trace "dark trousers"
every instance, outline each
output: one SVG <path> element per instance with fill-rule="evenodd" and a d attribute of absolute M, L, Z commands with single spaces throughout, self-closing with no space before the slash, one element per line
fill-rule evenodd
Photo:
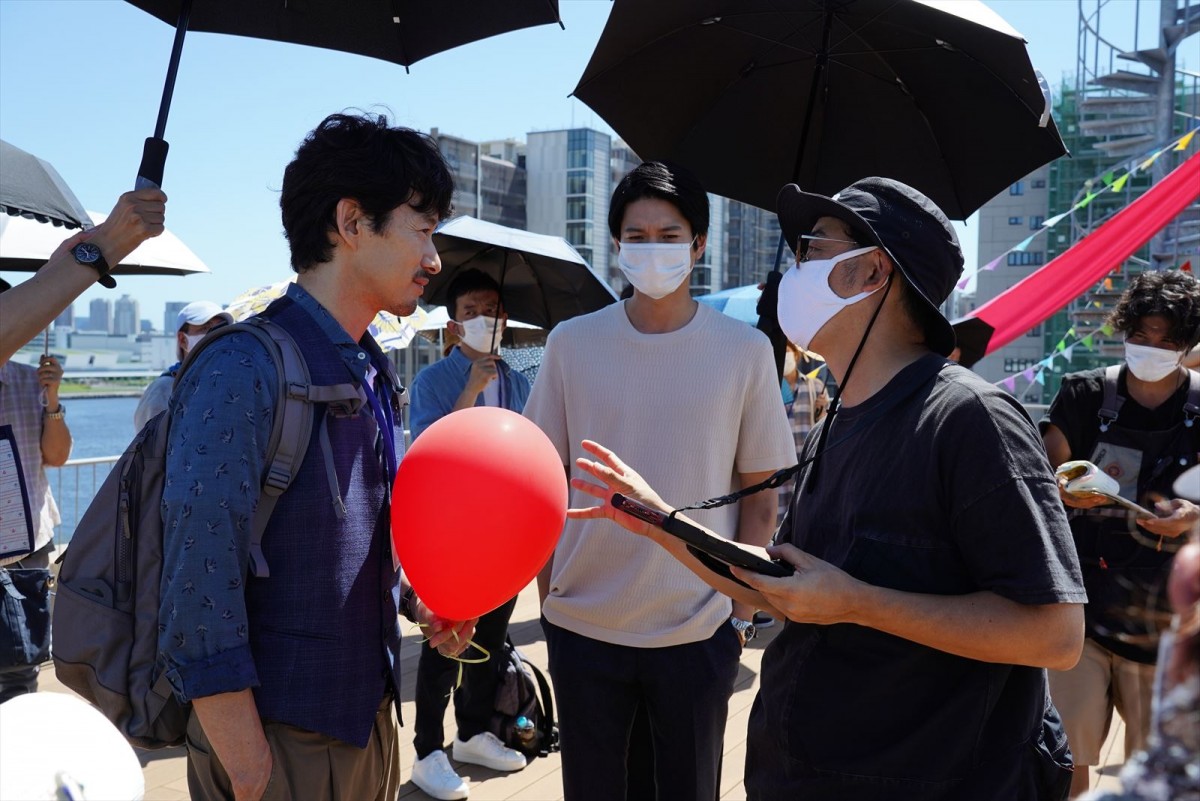
<path fill-rule="evenodd" d="M 723 625 L 708 640 L 660 648 L 641 648 L 608 644 L 555 626 L 543 618 L 560 729 L 563 783 L 565 801 L 609 801 L 626 798 L 629 788 L 628 756 L 635 719 L 641 704 L 649 720 L 657 796 L 665 801 L 713 801 L 718 797 L 725 725 L 741 652 L 740 641 L 731 626 Z"/>
<path fill-rule="evenodd" d="M 0 704 L 19 695 L 36 692 L 40 665 L 26 665 L 0 669 Z M 44 547 L 30 554 L 20 561 L 8 566 L 15 569 L 48 568 L 50 563 L 50 556 L 54 548 L 53 540 Z"/>
<path fill-rule="evenodd" d="M 449 696 L 453 694 L 458 739 L 465 741 L 487 730 L 493 710 L 496 687 L 496 659 L 501 653 L 509 622 L 517 601 L 516 597 L 480 618 L 472 639 L 492 656 L 487 662 L 468 664 L 446 658 L 423 642 L 419 660 L 415 697 L 414 747 L 418 759 L 422 759 L 434 751 L 444 749 L 445 744 L 443 723 Z M 482 656 L 475 648 L 469 648 L 461 655 L 468 658 Z M 455 691 L 460 663 L 462 667 L 462 685 Z"/>

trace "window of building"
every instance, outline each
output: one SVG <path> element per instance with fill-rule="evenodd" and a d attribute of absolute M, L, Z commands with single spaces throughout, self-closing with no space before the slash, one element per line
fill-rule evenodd
<path fill-rule="evenodd" d="M 1043 179 L 1033 179 L 1031 182 L 1031 189 L 1042 189 L 1046 188 L 1046 181 Z"/>
<path fill-rule="evenodd" d="M 1007 254 L 1006 263 L 1010 266 L 1037 266 L 1043 264 L 1044 256 L 1043 252 L 1039 251 L 1028 251 L 1024 252 L 1012 252 Z"/>
<path fill-rule="evenodd" d="M 566 194 L 571 195 L 586 194 L 588 191 L 588 175 L 585 171 L 567 172 L 567 187 Z"/>
<path fill-rule="evenodd" d="M 567 205 L 566 210 L 566 220 L 585 220 L 589 219 L 589 200 L 585 197 L 568 197 L 566 201 Z"/>
<path fill-rule="evenodd" d="M 1040 324 L 1029 331 L 1026 335 L 1028 337 L 1034 338 L 1042 336 L 1042 330 Z"/>
<path fill-rule="evenodd" d="M 566 226 L 565 237 L 569 243 L 577 248 L 581 246 L 589 246 L 593 244 L 592 235 L 592 226 L 586 223 L 572 222 L 568 222 Z"/>
<path fill-rule="evenodd" d="M 1009 194 L 1015 196 L 1023 195 L 1024 191 L 1024 186 L 1022 181 L 1017 181 L 1011 185 L 1009 190 Z"/>
<path fill-rule="evenodd" d="M 1030 230 L 1036 230 L 1042 227 L 1045 220 L 1044 216 L 1040 215 L 1035 215 L 1030 217 L 1030 223 L 1029 221 Z"/>
<path fill-rule="evenodd" d="M 1024 221 L 1024 218 L 1020 216 L 1010 216 L 1008 219 L 1008 225 L 1022 225 Z"/>
<path fill-rule="evenodd" d="M 1039 361 L 1027 358 L 1008 358 L 1004 360 L 1004 372 L 1009 373 L 1013 373 L 1022 372 L 1035 366 Z"/>

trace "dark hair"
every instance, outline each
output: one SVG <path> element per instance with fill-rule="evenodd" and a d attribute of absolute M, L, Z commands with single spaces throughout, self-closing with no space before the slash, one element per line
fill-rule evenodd
<path fill-rule="evenodd" d="M 694 236 L 706 235 L 709 227 L 709 202 L 704 188 L 691 172 L 681 166 L 666 162 L 644 162 L 626 175 L 617 185 L 610 203 L 608 221 L 612 237 L 618 240 L 626 207 L 631 203 L 646 198 L 662 199 L 674 205 L 688 222 Z"/>
<path fill-rule="evenodd" d="M 1185 273 L 1177 271 L 1158 272 L 1143 272 L 1133 279 L 1107 320 L 1112 328 L 1127 335 L 1134 333 L 1140 320 L 1148 316 L 1160 316 L 1166 319 L 1169 327 L 1168 337 L 1189 350 L 1200 342 L 1200 281 Z"/>
<path fill-rule="evenodd" d="M 292 268 L 299 273 L 331 260 L 333 248 L 329 234 L 336 229 L 336 206 L 343 198 L 352 198 L 362 206 L 377 234 L 387 223 L 393 209 L 408 203 L 420 214 L 436 213 L 440 219 L 450 215 L 454 181 L 436 144 L 429 136 L 407 128 L 389 126 L 387 116 L 365 113 L 360 115 L 336 114 L 328 116 L 303 140 L 290 164 L 285 168 L 280 204 L 285 235 L 290 245 Z"/>
<path fill-rule="evenodd" d="M 446 295 L 446 307 L 453 320 L 458 318 L 457 300 L 462 296 L 477 291 L 495 291 L 499 297 L 501 293 L 501 287 L 494 278 L 479 269 L 471 268 L 458 273 L 448 287 Z"/>

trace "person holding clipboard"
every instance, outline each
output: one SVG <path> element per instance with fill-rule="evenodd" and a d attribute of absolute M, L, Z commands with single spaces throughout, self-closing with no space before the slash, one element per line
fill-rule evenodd
<path fill-rule="evenodd" d="M 44 468 L 64 465 L 73 446 L 64 408 L 57 394 L 64 370 L 55 357 L 44 353 L 35 367 L 5 359 L 0 364 L 0 437 L 5 451 L 15 454 L 12 466 L 21 473 L 16 481 L 4 481 L 6 500 L 12 500 L 10 493 L 15 486 L 24 489 L 26 529 L 33 537 L 22 548 L 19 543 L 4 543 L 0 550 L 0 590 L 5 605 L 20 604 L 21 614 L 0 614 L 0 626 L 7 627 L 0 635 L 5 643 L 23 643 L 25 647 L 0 649 L 0 703 L 37 689 L 40 657 L 47 658 L 49 615 L 49 565 L 55 527 L 61 520 Z M 0 280 L 0 294 L 8 289 L 7 283 Z M 9 628 L 21 620 L 20 631 Z"/>
<path fill-rule="evenodd" d="M 590 478 L 571 480 L 574 488 L 602 502 L 567 513 L 575 521 L 606 519 L 648 537 L 717 590 L 786 620 L 762 660 L 761 687 L 749 720 L 745 782 L 750 801 L 785 798 L 911 801 L 1065 799 L 1071 779 L 1071 758 L 1058 716 L 1048 698 L 1045 667 L 1068 669 L 1080 657 L 1084 595 L 1077 558 L 1050 467 L 1033 423 L 1015 399 L 944 358 L 955 346 L 953 330 L 938 310 L 962 272 L 963 259 L 953 228 L 940 210 L 913 188 L 889 179 L 867 177 L 830 198 L 787 186 L 780 192 L 778 213 L 784 234 L 799 260 L 779 284 L 779 321 L 790 341 L 823 354 L 840 389 L 828 415 L 810 434 L 802 452 L 796 499 L 772 545 L 753 560 L 730 554 L 727 578 L 693 554 L 705 532 L 675 536 L 691 522 L 671 504 L 693 499 L 660 496 L 621 456 L 598 442 L 585 442 L 576 467 Z M 735 496 L 694 505 L 705 509 Z"/>

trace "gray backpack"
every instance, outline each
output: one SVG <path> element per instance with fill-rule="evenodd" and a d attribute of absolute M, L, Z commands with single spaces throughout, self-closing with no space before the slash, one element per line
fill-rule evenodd
<path fill-rule="evenodd" d="M 165 475 L 165 460 L 170 421 L 168 410 L 151 419 L 138 433 L 116 464 L 82 517 L 62 558 L 54 609 L 52 652 L 57 678 L 97 707 L 135 745 L 146 749 L 177 745 L 184 741 L 189 706 L 178 702 L 167 679 L 157 672 L 160 589 L 163 560 L 163 528 L 160 508 Z M 314 403 L 343 403 L 357 410 L 361 398 L 352 383 L 313 387 L 305 361 L 291 335 L 265 318 L 259 317 L 217 329 L 195 346 L 179 370 L 175 384 L 202 351 L 221 338 L 240 331 L 254 334 L 273 357 L 278 379 L 267 470 L 251 531 L 251 573 L 262 578 L 270 574 L 261 550 L 262 536 L 273 509 L 303 462 L 312 431 Z M 333 486 L 335 503 L 341 495 Z"/>

